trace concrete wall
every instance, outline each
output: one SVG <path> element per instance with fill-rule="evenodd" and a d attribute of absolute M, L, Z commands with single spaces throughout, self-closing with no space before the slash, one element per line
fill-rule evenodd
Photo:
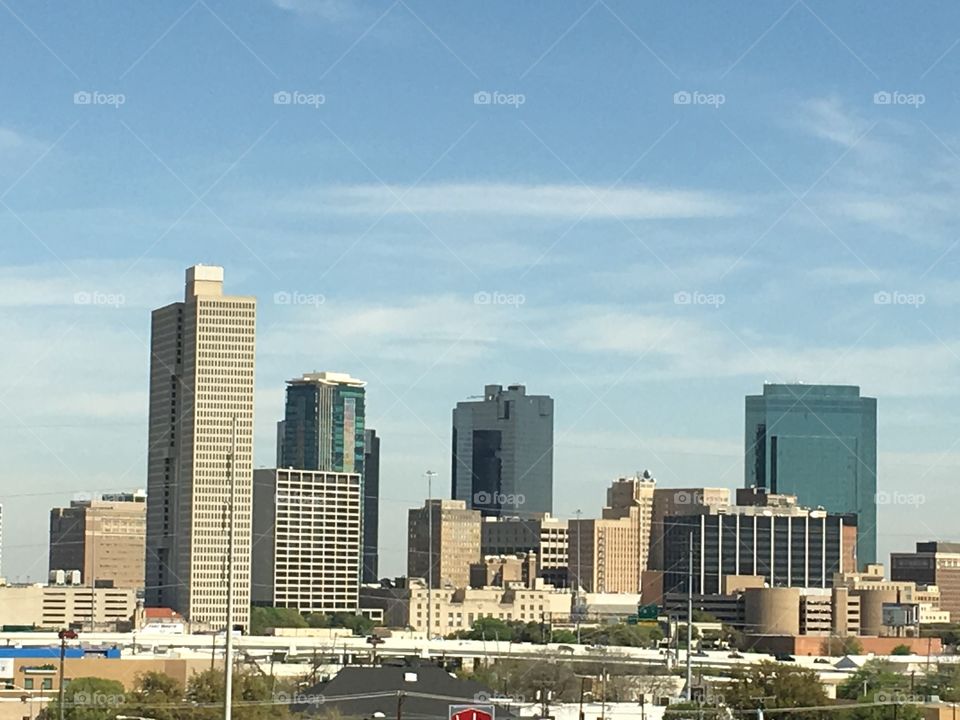
<path fill-rule="evenodd" d="M 744 593 L 745 611 L 745 624 L 748 633 L 763 635 L 798 635 L 800 630 L 800 590 L 796 588 L 747 588 Z"/>

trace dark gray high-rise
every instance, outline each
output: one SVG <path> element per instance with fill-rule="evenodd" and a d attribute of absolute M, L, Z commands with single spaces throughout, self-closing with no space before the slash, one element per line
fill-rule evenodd
<path fill-rule="evenodd" d="M 482 400 L 459 402 L 453 412 L 452 463 L 452 498 L 466 501 L 469 508 L 476 509 L 489 516 L 529 516 L 534 513 L 552 513 L 553 449 L 553 399 L 544 395 L 527 395 L 524 385 L 511 385 L 505 390 L 501 385 L 486 385 Z"/>
<path fill-rule="evenodd" d="M 380 451 L 380 439 L 373 428 L 366 428 L 364 434 L 363 493 L 363 560 L 362 583 L 376 583 L 378 578 L 379 469 Z"/>
<path fill-rule="evenodd" d="M 801 505 L 813 508 L 821 507 L 832 513 L 855 513 L 857 517 L 857 558 L 860 565 L 876 562 L 877 426 L 877 407 L 875 398 L 861 396 L 859 386 L 787 384 L 764 384 L 763 395 L 745 397 L 745 486 L 765 489 L 770 493 L 795 495 Z"/>

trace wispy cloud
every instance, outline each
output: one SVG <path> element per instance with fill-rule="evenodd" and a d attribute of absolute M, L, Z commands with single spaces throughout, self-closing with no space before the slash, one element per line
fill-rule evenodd
<path fill-rule="evenodd" d="M 303 15 L 316 17 L 328 22 L 342 22 L 351 21 L 363 16 L 364 12 L 355 0 L 272 0 L 272 4 L 281 9 Z"/>
<path fill-rule="evenodd" d="M 392 213 L 493 215 L 572 219 L 583 217 L 594 219 L 667 219 L 721 217 L 739 214 L 742 208 L 733 200 L 718 193 L 706 191 L 635 186 L 610 189 L 600 186 L 562 185 L 554 184 L 532 185 L 498 183 L 427 184 L 415 187 L 372 185 L 358 185 L 318 188 L 285 197 L 280 203 L 282 210 L 300 212 L 332 212 L 370 214 Z"/>

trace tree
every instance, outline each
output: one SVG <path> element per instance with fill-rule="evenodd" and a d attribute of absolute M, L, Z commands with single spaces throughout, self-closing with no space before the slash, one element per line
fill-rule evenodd
<path fill-rule="evenodd" d="M 313 628 L 347 628 L 355 635 L 362 636 L 369 635 L 376 625 L 374 621 L 364 616 L 350 613 L 337 613 L 330 615 L 319 613 L 311 613 L 305 618 L 306 626 Z"/>
<path fill-rule="evenodd" d="M 912 702 L 921 698 L 910 690 L 911 679 L 895 671 L 891 663 L 885 660 L 871 660 L 866 663 L 845 682 L 840 685 L 837 690 L 838 697 L 856 701 L 861 704 L 850 711 L 851 720 L 887 720 L 892 714 L 900 720 L 920 720 L 922 713 Z M 888 705 L 894 707 L 896 711 L 892 711 Z"/>
<path fill-rule="evenodd" d="M 72 680 L 64 692 L 64 716 L 66 720 L 112 720 L 120 711 L 126 700 L 124 688 L 120 682 L 93 677 L 80 677 Z M 47 707 L 44 712 L 46 718 L 59 718 L 59 699 L 55 699 Z"/>
<path fill-rule="evenodd" d="M 233 708 L 232 717 L 236 720 L 281 720 L 289 718 L 288 695 L 275 696 L 268 678 L 260 674 L 254 674 L 247 672 L 235 672 L 233 678 Z M 176 717 L 191 720 L 220 720 L 223 713 L 224 691 L 225 680 L 223 671 L 214 669 L 195 674 L 188 683 L 186 699 L 196 706 L 188 712 L 179 712 Z"/>
<path fill-rule="evenodd" d="M 908 645 L 900 644 L 895 647 L 891 650 L 891 655 L 898 656 L 909 655 L 913 654 L 911 649 Z"/>
<path fill-rule="evenodd" d="M 824 639 L 821 645 L 821 652 L 823 655 L 834 656 L 859 655 L 863 654 L 863 647 L 859 639 L 854 636 L 839 637 L 837 636 L 831 636 Z"/>
<path fill-rule="evenodd" d="M 293 608 L 267 607 L 252 606 L 250 617 L 250 635 L 264 635 L 269 628 L 304 628 L 309 627 L 300 612 Z"/>
<path fill-rule="evenodd" d="M 575 644 L 577 641 L 577 637 L 576 632 L 566 629 L 556 629 L 551 632 L 550 642 L 562 644 Z"/>
<path fill-rule="evenodd" d="M 755 710 L 762 705 L 767 708 L 788 708 L 817 707 L 827 704 L 827 697 L 816 671 L 771 661 L 764 661 L 747 667 L 739 666 L 731 671 L 731 681 L 722 691 L 726 705 L 736 710 L 749 711 Z M 791 718 L 817 718 L 817 712 L 791 713 Z"/>
<path fill-rule="evenodd" d="M 183 716 L 182 709 L 175 707 L 184 703 L 184 690 L 178 682 L 166 674 L 155 672 L 150 672 L 137 676 L 134 689 L 129 695 L 122 714 L 141 717 L 150 717 L 156 720 L 178 720 Z"/>

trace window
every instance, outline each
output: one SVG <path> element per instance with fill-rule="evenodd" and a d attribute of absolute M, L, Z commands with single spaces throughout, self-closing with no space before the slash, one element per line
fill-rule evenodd
<path fill-rule="evenodd" d="M 46 690 L 52 689 L 52 678 L 42 678 L 42 684 L 41 689 Z"/>
<path fill-rule="evenodd" d="M 24 681 L 24 689 L 29 690 L 33 690 L 34 688 L 34 682 L 33 678 L 25 678 Z"/>

